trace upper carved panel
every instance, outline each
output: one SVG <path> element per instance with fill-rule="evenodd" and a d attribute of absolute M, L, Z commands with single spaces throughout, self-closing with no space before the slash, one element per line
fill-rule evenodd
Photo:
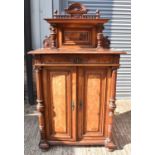
<path fill-rule="evenodd" d="M 107 22 L 108 22 L 109 19 L 104 19 L 100 17 L 100 13 L 98 9 L 97 9 L 95 14 L 88 14 L 88 11 L 84 5 L 77 2 L 76 3 L 72 3 L 66 10 L 65 8 L 65 14 L 59 14 L 57 10 L 54 11 L 53 18 L 48 18 L 44 19 L 51 25 L 50 31 L 51 30 L 50 36 L 45 38 L 43 45 L 44 45 L 44 48 L 53 48 L 51 49 L 58 48 L 95 48 L 97 47 L 98 49 L 105 48 L 109 48 L 110 42 L 107 37 L 104 36 L 102 31 L 103 29 L 103 24 Z"/>

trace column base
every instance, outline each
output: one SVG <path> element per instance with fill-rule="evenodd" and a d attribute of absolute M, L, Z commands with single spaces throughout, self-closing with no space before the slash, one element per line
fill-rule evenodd
<path fill-rule="evenodd" d="M 117 147 L 111 140 L 107 139 L 105 141 L 105 146 L 109 152 L 111 152 L 117 149 Z"/>
<path fill-rule="evenodd" d="M 49 143 L 45 141 L 43 141 L 41 140 L 39 144 L 39 148 L 43 151 L 48 151 L 50 147 Z"/>

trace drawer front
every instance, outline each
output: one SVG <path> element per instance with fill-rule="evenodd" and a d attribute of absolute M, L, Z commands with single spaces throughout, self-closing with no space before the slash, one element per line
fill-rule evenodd
<path fill-rule="evenodd" d="M 41 63 L 46 64 L 119 64 L 119 56 L 117 55 L 42 55 L 41 58 Z"/>

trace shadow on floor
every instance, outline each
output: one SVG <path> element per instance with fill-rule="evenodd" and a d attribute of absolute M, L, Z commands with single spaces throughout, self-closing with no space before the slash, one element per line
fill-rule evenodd
<path fill-rule="evenodd" d="M 114 143 L 119 147 L 116 149 L 123 149 L 125 145 L 130 144 L 131 142 L 131 111 L 127 111 L 127 112 L 119 114 L 116 114 L 114 118 L 113 125 L 113 139 Z"/>

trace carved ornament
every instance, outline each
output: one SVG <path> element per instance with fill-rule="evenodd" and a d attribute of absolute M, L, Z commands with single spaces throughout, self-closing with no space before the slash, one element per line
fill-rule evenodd
<path fill-rule="evenodd" d="M 69 9 L 65 9 L 65 12 L 72 15 L 73 14 L 87 14 L 87 11 L 89 11 L 85 8 L 86 7 L 79 3 L 75 3 L 71 4 L 68 8 Z"/>

